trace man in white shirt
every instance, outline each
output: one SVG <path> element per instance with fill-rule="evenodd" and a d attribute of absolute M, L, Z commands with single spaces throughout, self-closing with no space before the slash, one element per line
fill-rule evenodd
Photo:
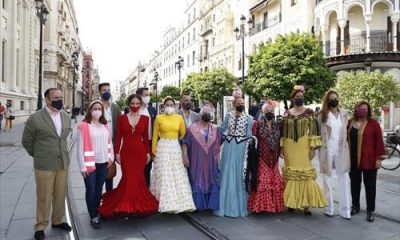
<path fill-rule="evenodd" d="M 144 115 L 149 117 L 149 143 L 151 147 L 152 141 L 153 124 L 157 114 L 157 112 L 155 108 L 150 105 L 149 106 L 150 101 L 150 97 L 149 93 L 148 88 L 143 87 L 137 89 L 136 94 L 140 95 L 142 98 L 143 103 L 141 107 L 140 114 Z M 151 161 L 146 165 L 145 170 L 145 172 L 146 182 L 149 187 L 150 179 L 150 174 L 152 166 L 152 161 Z"/>
<path fill-rule="evenodd" d="M 111 94 L 110 83 L 106 82 L 98 84 L 98 88 L 101 98 L 101 102 L 103 103 L 105 110 L 105 118 L 107 119 L 113 145 L 115 145 L 115 139 L 117 124 L 117 120 L 121 113 L 119 106 L 114 103 L 111 102 Z M 107 192 L 112 190 L 113 188 L 113 177 L 109 177 L 111 178 L 107 179 L 105 184 Z M 114 165 L 108 169 L 115 169 L 115 163 L 112 164 Z"/>

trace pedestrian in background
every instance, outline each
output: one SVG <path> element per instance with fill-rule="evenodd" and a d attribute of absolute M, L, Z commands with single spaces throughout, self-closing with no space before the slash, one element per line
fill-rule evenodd
<path fill-rule="evenodd" d="M 281 130 L 281 123 L 276 120 L 274 112 L 276 103 L 271 100 L 267 100 L 262 107 L 263 114 L 258 121 L 255 121 L 253 125 L 253 135 L 257 138 L 259 155 L 258 161 L 258 165 L 254 174 L 256 183 L 249 196 L 248 207 L 250 211 L 254 213 L 265 212 L 273 213 L 285 211 L 283 199 L 284 181 L 279 171 L 280 142 Z"/>
<path fill-rule="evenodd" d="M 347 125 L 349 116 L 346 110 L 339 108 L 338 93 L 330 89 L 325 95 L 322 102 L 322 109 L 319 114 L 318 119 L 318 123 L 320 128 L 322 141 L 322 146 L 319 150 L 320 171 L 323 177 L 323 188 L 328 205 L 324 210 L 324 214 L 328 217 L 333 217 L 335 212 L 335 207 L 333 200 L 333 179 L 332 174 L 333 168 L 335 168 L 339 189 L 339 215 L 343 218 L 349 220 L 351 216 L 350 213 L 351 209 L 350 200 L 350 180 L 349 176 L 350 166 L 350 159 L 349 146 L 347 140 Z"/>
<path fill-rule="evenodd" d="M 233 101 L 234 111 L 230 112 L 225 116 L 224 121 L 219 127 L 220 132 L 225 135 L 225 140 L 223 147 L 221 158 L 221 164 L 220 169 L 221 173 L 220 190 L 220 203 L 219 210 L 213 212 L 218 216 L 243 217 L 248 215 L 247 206 L 248 195 L 244 185 L 244 167 L 248 165 L 245 162 L 245 153 L 249 140 L 252 136 L 252 130 L 253 120 L 252 116 L 246 115 L 245 111 L 244 100 L 240 89 L 236 89 L 233 93 L 234 100 Z"/>
<path fill-rule="evenodd" d="M 97 210 L 100 204 L 103 186 L 107 176 L 108 169 L 112 164 L 114 160 L 114 155 L 110 132 L 107 121 L 104 115 L 104 107 L 100 100 L 94 100 L 89 106 L 84 119 L 78 126 L 79 131 L 77 141 L 77 158 L 81 174 L 83 175 L 86 191 L 85 196 L 87 208 L 91 219 L 90 223 L 93 228 L 98 229 L 100 224 L 100 219 Z"/>
<path fill-rule="evenodd" d="M 367 215 L 366 219 L 369 223 L 374 221 L 373 213 L 375 210 L 376 186 L 377 175 L 377 171 L 381 166 L 381 162 L 385 155 L 382 132 L 379 123 L 372 118 L 372 110 L 369 103 L 366 101 L 360 101 L 355 105 L 352 119 L 349 122 L 347 127 L 350 150 L 350 176 L 352 203 L 351 216 L 360 212 L 360 201 L 361 181 L 364 181 L 367 208 Z"/>
<path fill-rule="evenodd" d="M 63 106 L 61 89 L 53 88 L 48 88 L 44 94 L 46 103 L 46 107 L 36 112 L 30 116 L 25 124 L 22 139 L 22 145 L 28 153 L 34 160 L 34 170 L 36 186 L 36 223 L 34 227 L 35 231 L 34 239 L 45 239 L 44 231 L 49 223 L 50 212 L 52 209 L 51 218 L 52 228 L 57 228 L 68 232 L 72 230 L 69 224 L 65 222 L 65 199 L 67 187 L 69 160 L 68 145 L 67 138 L 71 131 L 71 124 L 69 116 L 63 111 L 61 111 Z"/>
<path fill-rule="evenodd" d="M 193 111 L 192 110 L 192 100 L 190 95 L 185 93 L 184 92 L 181 96 L 180 101 L 181 108 L 178 113 L 179 114 L 183 117 L 185 124 L 186 130 L 189 126 L 190 127 L 191 124 L 200 120 L 199 114 Z"/>
<path fill-rule="evenodd" d="M 286 111 L 283 117 L 283 127 L 281 140 L 285 165 L 282 170 L 285 181 L 284 203 L 290 212 L 296 209 L 303 210 L 304 214 L 311 216 L 310 208 L 321 208 L 326 207 L 326 200 L 321 190 L 316 181 L 317 173 L 311 162 L 314 157 L 315 152 L 315 148 L 320 147 L 322 144 L 318 129 L 318 123 L 314 115 L 313 110 L 304 106 L 304 86 L 295 86 L 290 96 L 291 102 L 294 107 Z"/>
<path fill-rule="evenodd" d="M 338 182 L 339 200 L 339 215 L 343 218 L 349 220 L 351 217 L 350 213 L 351 209 L 350 201 L 350 180 L 349 176 L 350 166 L 350 156 L 347 138 L 347 125 L 349 117 L 347 111 L 339 107 L 338 93 L 330 89 L 324 96 L 321 110 L 318 117 L 322 141 L 322 146 L 319 151 L 320 168 L 320 172 L 323 176 L 323 188 L 327 201 L 328 206 L 324 209 L 324 214 L 329 217 L 334 217 L 333 180 L 332 174 L 333 168 L 335 168 Z"/>
<path fill-rule="evenodd" d="M 179 141 L 185 136 L 186 132 L 185 123 L 181 115 L 175 113 L 175 101 L 170 97 L 166 97 L 163 102 L 165 109 L 165 113 L 157 115 L 154 125 L 152 148 L 152 152 L 154 156 L 153 166 L 151 176 L 150 190 L 159 202 L 159 212 L 176 213 L 194 211 L 195 207 L 192 196 L 191 188 L 189 183 L 188 174 L 183 162 L 182 150 Z"/>
<path fill-rule="evenodd" d="M 148 133 L 149 137 L 148 137 L 150 147 L 152 144 L 152 135 L 154 122 L 157 115 L 157 112 L 155 108 L 150 105 L 149 106 L 150 101 L 150 97 L 148 89 L 143 87 L 137 89 L 136 94 L 140 95 L 142 98 L 142 104 L 140 110 L 140 114 L 148 117 L 149 122 Z M 145 170 L 145 174 L 147 186 L 151 185 L 150 184 L 150 179 L 152 164 L 152 159 L 150 159 L 150 160 L 146 165 Z"/>
<path fill-rule="evenodd" d="M 111 94 L 110 83 L 106 82 L 98 84 L 98 90 L 101 97 L 101 101 L 104 107 L 104 111 L 106 120 L 107 120 L 111 135 L 112 143 L 115 144 L 115 138 L 117 126 L 117 120 L 121 113 L 119 106 L 116 104 L 111 102 L 111 98 L 112 96 Z M 116 166 L 114 161 L 112 165 L 108 169 L 107 178 L 105 183 L 107 192 L 113 189 L 113 178 L 115 177 L 116 173 Z"/>
<path fill-rule="evenodd" d="M 2 129 L 2 123 L 4 116 L 5 112 L 5 108 L 0 101 L 0 132 Z"/>
<path fill-rule="evenodd" d="M 117 126 L 115 150 L 116 156 L 116 161 L 121 164 L 122 177 L 117 187 L 111 191 L 107 192 L 103 195 L 103 200 L 101 205 L 98 210 L 101 216 L 107 218 L 118 216 L 126 217 L 138 215 L 141 216 L 151 214 L 157 212 L 158 207 L 158 203 L 154 196 L 150 193 L 146 184 L 144 170 L 146 165 L 150 160 L 150 149 L 148 137 L 149 117 L 140 114 L 140 109 L 143 103 L 140 95 L 133 94 L 128 97 L 128 101 L 130 108 L 130 113 L 119 117 Z"/>
<path fill-rule="evenodd" d="M 211 119 L 213 119 L 214 109 L 211 105 L 205 105 L 201 107 L 200 114 L 200 121 L 195 122 L 187 129 L 187 133 L 183 141 L 183 156 L 184 162 L 189 169 L 189 175 L 192 191 L 193 199 L 197 210 L 203 210 L 208 209 L 217 210 L 219 207 L 219 171 L 218 167 L 220 155 L 221 136 L 217 128 L 217 126 L 211 123 Z"/>
<path fill-rule="evenodd" d="M 256 100 L 253 100 L 252 104 L 249 109 L 249 115 L 250 115 L 255 119 L 256 119 L 258 112 L 261 110 L 259 105 L 258 104 Z"/>
<path fill-rule="evenodd" d="M 5 112 L 4 116 L 6 120 L 5 125 L 5 129 L 3 130 L 8 131 L 6 130 L 11 131 L 12 129 L 12 122 L 15 118 L 15 115 L 14 117 L 11 103 L 7 103 L 6 106 Z"/>

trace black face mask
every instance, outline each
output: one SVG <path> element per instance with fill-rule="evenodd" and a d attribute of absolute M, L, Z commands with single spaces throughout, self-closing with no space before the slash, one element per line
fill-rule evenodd
<path fill-rule="evenodd" d="M 207 113 L 204 113 L 201 117 L 202 121 L 207 122 L 207 123 L 211 121 L 211 114 Z"/>
<path fill-rule="evenodd" d="M 182 106 L 185 110 L 190 110 L 192 106 L 192 104 L 190 103 L 183 103 Z"/>
<path fill-rule="evenodd" d="M 270 112 L 267 112 L 265 115 L 265 116 L 267 120 L 271 120 L 275 117 L 274 113 Z"/>
<path fill-rule="evenodd" d="M 51 104 L 55 109 L 60 110 L 61 110 L 63 106 L 63 102 L 60 98 L 60 100 L 56 100 L 51 102 Z"/>
<path fill-rule="evenodd" d="M 328 101 L 328 106 L 332 108 L 336 108 L 338 105 L 339 101 L 337 99 L 333 99 Z"/>
<path fill-rule="evenodd" d="M 243 112 L 245 108 L 244 105 L 239 105 L 241 106 L 236 106 L 236 111 L 241 112 Z"/>
<path fill-rule="evenodd" d="M 294 100 L 294 104 L 297 106 L 302 106 L 304 103 L 304 98 L 295 98 Z"/>

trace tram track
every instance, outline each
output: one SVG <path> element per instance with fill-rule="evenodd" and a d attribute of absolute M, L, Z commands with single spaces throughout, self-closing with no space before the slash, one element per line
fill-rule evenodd
<path fill-rule="evenodd" d="M 204 222 L 202 222 L 193 217 L 191 213 L 183 213 L 179 216 L 183 219 L 189 224 L 192 226 L 208 238 L 208 239 L 213 240 L 229 240 L 229 238 L 228 238 L 218 231 Z"/>

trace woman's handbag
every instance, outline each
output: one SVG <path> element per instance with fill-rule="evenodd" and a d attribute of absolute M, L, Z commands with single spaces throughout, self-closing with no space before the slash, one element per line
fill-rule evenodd
<path fill-rule="evenodd" d="M 10 115 L 9 118 L 11 120 L 15 120 L 15 116 L 14 115 Z"/>
<path fill-rule="evenodd" d="M 115 160 L 108 169 L 107 178 L 107 179 L 111 179 L 115 177 L 116 175 L 116 165 Z"/>

